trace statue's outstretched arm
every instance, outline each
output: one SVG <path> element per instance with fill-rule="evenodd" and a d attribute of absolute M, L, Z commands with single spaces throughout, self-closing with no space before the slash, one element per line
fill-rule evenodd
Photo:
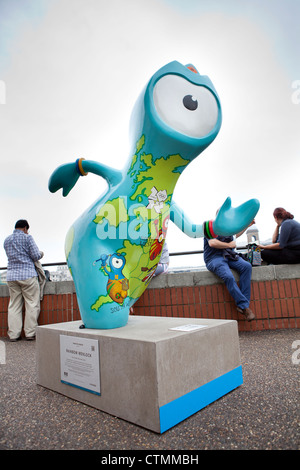
<path fill-rule="evenodd" d="M 231 199 L 229 196 L 218 211 L 215 220 L 206 221 L 202 224 L 193 224 L 179 207 L 173 202 L 170 209 L 170 218 L 174 224 L 190 237 L 195 238 L 203 237 L 214 238 L 219 235 L 226 236 L 235 235 L 250 225 L 259 210 L 260 204 L 257 199 L 251 199 L 235 208 L 231 206 Z"/>
<path fill-rule="evenodd" d="M 62 188 L 63 192 L 63 196 L 67 196 L 76 183 L 79 177 L 87 175 L 89 172 L 105 178 L 109 184 L 115 185 L 122 179 L 122 172 L 114 169 L 95 161 L 87 160 L 82 158 L 77 160 L 75 162 L 64 164 L 58 167 L 52 174 L 49 180 L 48 187 L 51 192 L 55 192 Z"/>

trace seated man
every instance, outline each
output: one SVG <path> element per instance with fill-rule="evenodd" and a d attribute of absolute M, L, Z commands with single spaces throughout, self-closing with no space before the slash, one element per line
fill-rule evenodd
<path fill-rule="evenodd" d="M 237 307 L 237 311 L 243 315 L 246 320 L 250 321 L 254 319 L 255 315 L 249 307 L 251 294 L 251 281 L 252 267 L 250 263 L 239 256 L 237 252 L 233 249 L 236 247 L 236 243 L 233 237 L 224 237 L 218 236 L 217 238 L 211 239 L 204 238 L 204 261 L 208 270 L 215 274 L 223 280 L 230 294 L 233 298 Z M 238 286 L 231 270 L 232 269 L 236 270 L 239 274 L 240 277 Z M 246 229 L 235 236 L 238 237 L 242 235 Z M 253 221 L 250 225 L 251 225 L 255 222 Z"/>

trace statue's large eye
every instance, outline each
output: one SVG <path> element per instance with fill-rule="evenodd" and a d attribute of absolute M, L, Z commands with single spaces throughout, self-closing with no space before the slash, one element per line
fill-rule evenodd
<path fill-rule="evenodd" d="M 111 262 L 111 263 L 114 268 L 120 269 L 123 265 L 124 263 L 122 259 L 116 257 L 112 257 Z"/>
<path fill-rule="evenodd" d="M 173 129 L 181 133 L 192 137 L 199 138 L 206 136 L 213 130 L 217 122 L 218 116 L 218 105 L 215 97 L 206 87 L 193 84 L 182 77 L 175 75 L 164 75 L 155 85 L 153 93 L 154 104 L 159 117 L 169 126 Z"/>

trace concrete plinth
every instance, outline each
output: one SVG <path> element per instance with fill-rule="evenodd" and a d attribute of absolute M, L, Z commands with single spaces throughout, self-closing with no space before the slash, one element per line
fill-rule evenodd
<path fill-rule="evenodd" d="M 37 380 L 38 384 L 76 400 L 123 419 L 156 432 L 162 433 L 242 384 L 242 372 L 240 358 L 237 322 L 230 320 L 195 319 L 160 317 L 148 317 L 130 316 L 127 326 L 110 330 L 79 329 L 81 321 L 54 324 L 37 327 Z M 62 337 L 64 341 L 67 335 L 67 341 L 84 339 L 97 340 L 99 347 L 98 367 L 99 371 L 100 395 L 89 390 L 64 383 L 61 376 Z M 182 326 L 185 331 L 171 329 Z"/>

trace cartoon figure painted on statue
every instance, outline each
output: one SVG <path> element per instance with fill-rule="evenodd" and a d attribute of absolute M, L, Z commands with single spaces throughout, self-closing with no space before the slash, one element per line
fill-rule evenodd
<path fill-rule="evenodd" d="M 250 224 L 259 209 L 259 202 L 254 198 L 236 208 L 232 208 L 230 197 L 224 202 L 215 219 L 199 225 L 192 224 L 172 199 L 177 180 L 189 163 L 211 144 L 219 132 L 222 118 L 219 98 L 209 78 L 202 75 L 191 65 L 184 66 L 175 61 L 161 68 L 151 78 L 138 99 L 132 114 L 131 125 L 132 153 L 124 169 L 120 171 L 108 167 L 100 163 L 81 158 L 72 163 L 65 164 L 56 169 L 49 179 L 49 191 L 54 192 L 61 188 L 66 197 L 81 175 L 85 176 L 90 172 L 105 178 L 108 184 L 107 190 L 77 219 L 68 232 L 65 245 L 66 257 L 75 285 L 81 316 L 85 327 L 103 329 L 120 327 L 126 325 L 130 308 L 148 286 L 159 261 L 168 226 L 169 219 L 189 236 L 197 237 L 235 234 Z"/>

